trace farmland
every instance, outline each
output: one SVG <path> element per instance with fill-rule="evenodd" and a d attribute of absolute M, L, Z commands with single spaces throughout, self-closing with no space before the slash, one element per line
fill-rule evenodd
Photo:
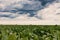
<path fill-rule="evenodd" d="M 60 40 L 60 25 L 0 25 L 0 40 Z"/>

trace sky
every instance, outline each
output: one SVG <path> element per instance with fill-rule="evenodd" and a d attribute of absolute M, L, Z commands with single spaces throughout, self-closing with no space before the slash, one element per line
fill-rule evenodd
<path fill-rule="evenodd" d="M 59 26 L 60 22 L 60 0 L 46 0 L 48 1 L 44 0 L 40 1 L 42 0 L 38 1 L 40 0 L 12 0 L 14 1 L 10 0 L 0 0 L 0 24 L 40 24 L 38 25 L 42 24 L 46 25 L 44 24 L 58 24 Z M 27 23 L 27 21 L 28 21 L 28 22 Z"/>

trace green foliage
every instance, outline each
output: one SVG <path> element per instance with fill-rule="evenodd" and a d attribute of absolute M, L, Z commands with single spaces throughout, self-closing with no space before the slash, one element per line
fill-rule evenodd
<path fill-rule="evenodd" d="M 60 25 L 0 25 L 0 40 L 60 40 Z"/>

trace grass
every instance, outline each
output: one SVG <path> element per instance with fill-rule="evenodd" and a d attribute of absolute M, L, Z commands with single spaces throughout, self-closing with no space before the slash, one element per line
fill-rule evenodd
<path fill-rule="evenodd" d="M 0 40 L 60 40 L 60 25 L 0 25 Z"/>

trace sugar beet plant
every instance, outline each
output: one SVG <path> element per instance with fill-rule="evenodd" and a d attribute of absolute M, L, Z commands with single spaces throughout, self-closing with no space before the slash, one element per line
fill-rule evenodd
<path fill-rule="evenodd" d="M 51 26 L 45 25 L 0 25 L 0 40 L 60 40 L 60 26 L 58 25 L 59 26 L 55 25 L 49 25 Z"/>

